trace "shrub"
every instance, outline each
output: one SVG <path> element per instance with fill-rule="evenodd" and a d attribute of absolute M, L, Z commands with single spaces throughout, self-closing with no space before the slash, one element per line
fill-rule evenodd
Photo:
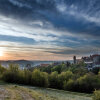
<path fill-rule="evenodd" d="M 32 80 L 31 81 L 32 85 L 43 87 L 47 87 L 48 85 L 48 74 L 44 72 L 40 72 L 40 70 L 36 69 L 32 72 Z"/>
<path fill-rule="evenodd" d="M 74 80 L 70 79 L 67 81 L 69 82 L 65 81 L 64 82 L 64 86 L 63 86 L 65 90 L 73 90 L 74 82 Z"/>
<path fill-rule="evenodd" d="M 3 73 L 3 80 L 7 82 L 16 83 L 18 83 L 19 79 L 19 69 L 18 65 L 10 64 L 8 69 L 7 69 L 5 73 Z"/>
<path fill-rule="evenodd" d="M 52 72 L 49 76 L 49 85 L 50 83 L 49 87 L 52 88 L 58 88 L 58 72 L 54 71 L 56 72 Z"/>
<path fill-rule="evenodd" d="M 5 69 L 1 64 L 0 67 L 0 74 L 2 74 L 6 71 L 6 67 Z"/>
<path fill-rule="evenodd" d="M 92 73 L 89 73 L 85 75 L 80 77 L 80 78 L 77 79 L 78 85 L 78 90 L 81 92 L 93 92 L 94 90 L 99 88 L 100 86 L 100 81 L 98 77 Z"/>
<path fill-rule="evenodd" d="M 0 65 L 0 81 L 2 79 L 3 75 L 4 72 L 5 74 L 6 68 L 4 68 L 4 67 Z"/>
<path fill-rule="evenodd" d="M 25 69 L 24 71 L 20 71 L 20 76 L 23 76 L 24 83 L 28 85 L 28 84 L 32 84 L 31 83 L 32 72 L 28 70 Z"/>
<path fill-rule="evenodd" d="M 93 73 L 98 74 L 100 70 L 100 68 L 96 67 L 98 68 L 93 68 L 92 71 Z"/>
<path fill-rule="evenodd" d="M 56 72 L 61 73 L 62 67 L 62 65 L 59 65 L 55 66 L 51 69 L 52 71 L 53 72 L 58 71 Z"/>
<path fill-rule="evenodd" d="M 100 100 L 100 90 L 96 90 L 95 89 L 94 94 L 92 99 L 95 100 Z"/>

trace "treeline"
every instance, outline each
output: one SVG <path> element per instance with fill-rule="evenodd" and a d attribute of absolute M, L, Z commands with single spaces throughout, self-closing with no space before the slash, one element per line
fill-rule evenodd
<path fill-rule="evenodd" d="M 19 69 L 19 66 L 14 64 L 10 64 L 9 67 L 10 68 L 4 68 L 4 67 L 0 65 L 0 79 L 6 82 L 13 83 L 28 85 L 36 86 L 41 87 L 46 87 L 58 89 L 63 89 L 68 91 L 83 92 L 90 93 L 94 91 L 96 89 L 100 89 L 100 72 L 98 71 L 100 70 L 92 72 L 94 71 L 89 72 L 85 67 L 85 63 L 75 64 L 62 63 L 62 64 L 54 66 L 43 67 L 41 68 L 36 68 L 32 70 L 25 69 L 23 70 Z"/>

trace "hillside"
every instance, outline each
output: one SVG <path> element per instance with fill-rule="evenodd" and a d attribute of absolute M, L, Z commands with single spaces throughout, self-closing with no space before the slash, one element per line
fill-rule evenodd
<path fill-rule="evenodd" d="M 74 93 L 68 92 L 57 90 L 47 89 L 32 87 L 19 86 L 15 85 L 0 85 L 0 100 L 92 100 L 90 95 L 86 94 Z"/>

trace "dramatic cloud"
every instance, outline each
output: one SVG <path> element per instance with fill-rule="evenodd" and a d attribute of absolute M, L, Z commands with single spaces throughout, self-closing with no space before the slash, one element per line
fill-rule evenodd
<path fill-rule="evenodd" d="M 11 58 L 10 57 L 10 56 L 15 59 L 25 58 L 26 59 L 47 60 L 52 59 L 56 60 L 66 59 L 70 59 L 70 57 L 74 55 L 74 54 L 79 56 L 86 55 L 93 53 L 95 53 L 100 50 L 100 0 L 0 0 L 0 48 L 4 49 L 4 50 L 9 57 L 5 59 Z M 41 56 L 41 58 L 38 57 Z"/>

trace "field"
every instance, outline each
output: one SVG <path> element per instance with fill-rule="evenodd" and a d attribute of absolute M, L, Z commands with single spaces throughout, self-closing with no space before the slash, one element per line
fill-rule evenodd
<path fill-rule="evenodd" d="M 6 85 L 0 85 L 0 100 L 92 100 L 92 99 L 91 95 L 87 94 L 80 93 L 68 92 L 60 90 L 48 89 L 34 87 L 24 86 L 12 85 L 8 85 L 4 84 Z"/>

